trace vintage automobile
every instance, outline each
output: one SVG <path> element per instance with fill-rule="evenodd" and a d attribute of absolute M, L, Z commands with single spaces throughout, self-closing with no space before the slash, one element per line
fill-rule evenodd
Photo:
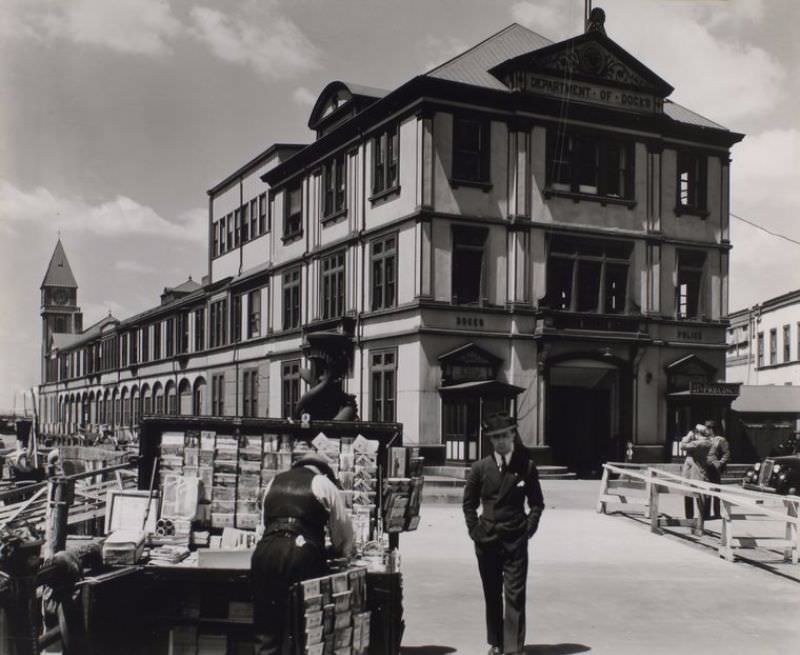
<path fill-rule="evenodd" d="M 785 495 L 800 495 L 800 433 L 796 433 L 794 437 L 778 445 L 770 456 L 757 463 L 745 473 L 742 484 L 744 488 L 753 490 L 769 492 Z"/>

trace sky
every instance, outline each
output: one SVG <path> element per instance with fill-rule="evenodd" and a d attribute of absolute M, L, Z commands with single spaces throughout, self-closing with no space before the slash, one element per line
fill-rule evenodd
<path fill-rule="evenodd" d="M 556 42 L 582 33 L 584 0 L 207 0 L 0 0 L 0 313 L 0 409 L 22 408 L 22 392 L 39 383 L 41 340 L 39 288 L 59 234 L 79 286 L 78 299 L 87 327 L 110 312 L 120 320 L 157 304 L 163 288 L 206 274 L 207 190 L 275 142 L 311 142 L 307 119 L 316 97 L 329 81 L 341 80 L 390 89 L 444 61 L 516 21 Z M 676 88 L 670 98 L 746 137 L 732 152 L 731 213 L 800 242 L 800 120 L 794 101 L 800 96 L 800 3 L 796 0 L 594 0 L 606 12 L 606 34 Z M 732 217 L 730 307 L 733 311 L 800 287 L 800 246 Z"/>

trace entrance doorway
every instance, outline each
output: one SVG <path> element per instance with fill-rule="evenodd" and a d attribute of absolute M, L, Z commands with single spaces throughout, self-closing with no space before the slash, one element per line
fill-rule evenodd
<path fill-rule="evenodd" d="M 552 454 L 554 464 L 564 466 L 582 478 L 596 478 L 602 473 L 602 463 L 614 458 L 615 450 L 618 445 L 619 407 L 619 373 L 615 365 L 592 360 L 574 360 L 567 363 L 554 365 L 549 370 L 547 438 Z"/>

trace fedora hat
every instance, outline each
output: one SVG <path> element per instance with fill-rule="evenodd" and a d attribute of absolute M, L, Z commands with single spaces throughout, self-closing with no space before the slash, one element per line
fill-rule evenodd
<path fill-rule="evenodd" d="M 484 435 L 489 437 L 507 432 L 512 429 L 516 429 L 517 425 L 516 420 L 505 413 L 495 413 L 485 417 L 482 423 L 482 427 Z"/>

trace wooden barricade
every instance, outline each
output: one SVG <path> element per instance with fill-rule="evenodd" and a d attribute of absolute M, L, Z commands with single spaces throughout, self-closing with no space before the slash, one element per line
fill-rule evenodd
<path fill-rule="evenodd" d="M 605 463 L 601 482 L 601 487 L 596 507 L 597 513 L 607 513 L 607 506 L 609 502 L 615 502 L 627 505 L 640 506 L 644 508 L 645 517 L 649 515 L 649 489 L 648 480 L 650 476 L 647 465 L 625 463 Z M 610 475 L 618 475 L 613 480 Z"/>
<path fill-rule="evenodd" d="M 641 465 L 610 463 L 605 465 L 596 511 L 606 513 L 608 501 L 641 506 L 644 516 L 649 519 L 652 533 L 662 534 L 665 527 L 689 527 L 696 536 L 711 534 L 705 530 L 703 513 L 698 502 L 697 516 L 690 519 L 669 515 L 660 501 L 663 495 L 672 494 L 697 500 L 716 498 L 720 499 L 721 523 L 718 550 L 720 556 L 734 562 L 738 550 L 762 546 L 782 548 L 784 560 L 797 564 L 800 559 L 800 497 L 771 494 L 748 490 L 741 487 L 688 479 L 671 472 Z M 757 536 L 737 534 L 744 524 L 752 527 L 755 521 L 779 522 L 784 525 L 783 536 Z M 647 498 L 633 492 L 643 491 Z"/>

